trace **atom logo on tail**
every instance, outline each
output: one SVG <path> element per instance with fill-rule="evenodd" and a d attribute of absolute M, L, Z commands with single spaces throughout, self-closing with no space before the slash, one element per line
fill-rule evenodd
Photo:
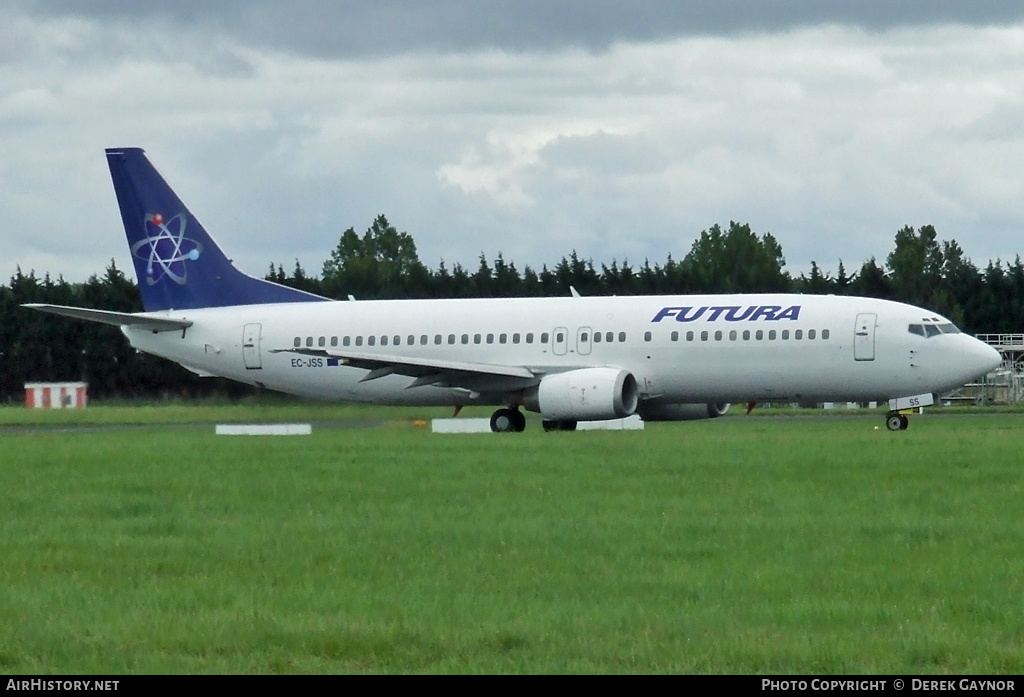
<path fill-rule="evenodd" d="M 161 213 L 146 214 L 144 225 L 145 238 L 131 245 L 131 254 L 146 263 L 145 277 L 148 284 L 153 285 L 166 276 L 179 285 L 184 285 L 187 280 L 186 262 L 199 260 L 202 250 L 202 244 L 184 236 L 186 225 L 185 213 L 180 213 L 165 222 Z"/>

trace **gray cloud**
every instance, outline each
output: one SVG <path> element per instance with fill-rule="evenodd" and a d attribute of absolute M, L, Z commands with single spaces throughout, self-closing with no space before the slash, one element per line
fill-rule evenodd
<path fill-rule="evenodd" d="M 702 229 L 734 219 L 777 236 L 795 273 L 844 259 L 850 271 L 871 255 L 885 257 L 898 227 L 931 223 L 976 259 L 1012 258 L 1021 247 L 1024 141 L 1024 23 L 992 24 L 1020 14 L 1007 3 L 924 4 L 808 3 L 730 3 L 731 20 L 719 4 L 691 4 L 652 20 L 667 5 L 586 3 L 587 13 L 572 4 L 361 3 L 336 5 L 262 3 L 89 3 L 23 3 L 0 13 L 0 257 L 10 273 L 16 264 L 81 280 L 114 258 L 125 268 L 128 260 L 102 151 L 106 147 L 140 145 L 243 269 L 261 274 L 272 260 L 290 267 L 296 257 L 315 274 L 345 227 L 365 228 L 379 212 L 415 236 L 424 262 L 475 265 L 479 252 L 539 267 L 575 250 L 598 261 L 681 258 Z"/>
<path fill-rule="evenodd" d="M 32 12 L 131 24 L 140 30 L 134 38 L 158 46 L 175 41 L 174 33 L 145 34 L 145 27 L 172 24 L 184 31 L 230 36 L 244 44 L 322 57 L 380 56 L 408 52 L 472 51 L 489 48 L 509 50 L 561 50 L 571 46 L 600 51 L 619 41 L 634 42 L 657 41 L 684 36 L 774 32 L 815 25 L 837 23 L 873 30 L 950 23 L 978 26 L 1010 22 L 1024 17 L 1024 6 L 1014 0 L 900 0 L 828 0 L 810 3 L 803 0 L 637 0 L 627 3 L 616 0 L 434 0 L 425 3 L 419 0 L 290 0 L 258 0 L 135 2 L 131 0 L 97 0 L 69 3 L 58 0 L 25 0 L 21 5 Z"/>

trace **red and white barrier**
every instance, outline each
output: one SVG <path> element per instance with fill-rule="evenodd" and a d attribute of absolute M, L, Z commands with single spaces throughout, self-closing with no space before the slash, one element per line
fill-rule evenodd
<path fill-rule="evenodd" d="M 84 408 L 87 404 L 87 383 L 81 382 L 70 382 L 66 383 L 25 383 L 25 408 Z"/>

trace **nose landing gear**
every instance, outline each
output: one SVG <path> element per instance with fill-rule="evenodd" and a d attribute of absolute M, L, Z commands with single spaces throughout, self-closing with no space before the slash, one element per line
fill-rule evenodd
<path fill-rule="evenodd" d="M 909 425 L 909 420 L 906 415 L 895 412 L 888 412 L 886 419 L 886 425 L 889 431 L 893 431 L 906 430 Z"/>
<path fill-rule="evenodd" d="M 923 413 L 923 407 L 930 406 L 935 403 L 935 396 L 928 393 L 909 397 L 889 399 L 889 411 L 886 416 L 886 427 L 891 431 L 906 430 L 910 424 L 906 414 L 916 411 Z"/>

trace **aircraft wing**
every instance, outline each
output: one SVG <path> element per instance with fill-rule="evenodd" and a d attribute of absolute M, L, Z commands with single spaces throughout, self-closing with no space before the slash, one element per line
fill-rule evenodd
<path fill-rule="evenodd" d="M 21 306 L 53 314 L 116 326 L 131 325 L 158 332 L 183 330 L 193 325 L 192 321 L 188 320 L 148 315 L 144 313 L 125 313 L 67 306 L 36 303 L 29 303 Z"/>
<path fill-rule="evenodd" d="M 286 349 L 275 349 L 272 353 L 287 352 L 336 360 L 338 364 L 369 370 L 360 382 L 366 382 L 394 374 L 416 378 L 408 388 L 430 385 L 465 388 L 476 391 L 500 390 L 525 387 L 536 383 L 545 371 L 526 367 L 455 361 L 427 358 L 412 358 L 407 356 L 363 353 L 344 350 L 305 348 L 298 347 Z"/>

